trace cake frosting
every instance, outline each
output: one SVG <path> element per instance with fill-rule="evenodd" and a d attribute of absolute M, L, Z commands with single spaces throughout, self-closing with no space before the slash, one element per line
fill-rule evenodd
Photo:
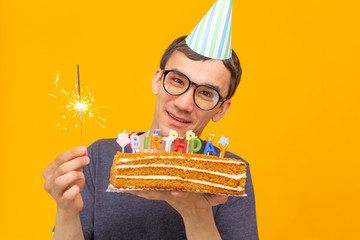
<path fill-rule="evenodd" d="M 116 191 L 136 189 L 180 190 L 218 194 L 236 195 L 245 196 L 246 171 L 246 165 L 243 161 L 235 159 L 223 158 L 211 155 L 170 152 L 146 153 L 125 153 L 117 152 L 114 158 L 110 176 L 110 184 L 107 191 Z"/>

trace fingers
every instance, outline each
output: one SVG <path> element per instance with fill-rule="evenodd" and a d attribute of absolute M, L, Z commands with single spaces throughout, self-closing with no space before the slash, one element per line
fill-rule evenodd
<path fill-rule="evenodd" d="M 87 151 L 86 147 L 82 146 L 81 146 L 70 150 L 58 156 L 43 172 L 43 176 L 45 180 L 48 176 L 53 174 L 53 173 L 58 167 L 64 163 L 69 161 L 75 158 L 82 156 L 87 156 Z"/>
<path fill-rule="evenodd" d="M 81 188 L 77 185 L 73 185 L 71 188 L 67 189 L 61 197 L 61 198 L 58 199 L 57 204 L 58 202 L 58 207 L 65 209 L 70 210 L 72 214 L 80 212 L 83 207 L 83 202 L 80 192 L 81 194 Z"/>
<path fill-rule="evenodd" d="M 85 179 L 84 174 L 80 171 L 72 171 L 56 178 L 54 182 L 54 191 L 57 196 L 61 196 L 68 188 L 72 188 L 74 186 L 78 186 L 79 190 L 83 190 L 82 189 L 85 183 Z"/>
<path fill-rule="evenodd" d="M 223 204 L 227 201 L 229 196 L 223 195 L 215 195 L 214 198 L 214 202 L 211 204 L 214 206 L 219 204 Z"/>
<path fill-rule="evenodd" d="M 188 196 L 189 192 L 181 191 L 177 190 L 173 190 L 172 192 L 171 190 L 171 195 L 175 197 L 182 198 L 186 198 Z"/>
<path fill-rule="evenodd" d="M 77 195 L 81 193 L 81 188 L 77 185 L 73 185 L 73 186 L 64 192 L 63 197 L 64 200 L 70 201 L 74 200 Z"/>
<path fill-rule="evenodd" d="M 56 172 L 49 172 L 48 175 L 44 174 L 45 182 L 44 186 L 45 190 L 51 194 L 54 193 L 58 194 L 64 191 L 64 185 L 63 187 L 64 181 L 64 179 L 69 179 L 69 176 L 71 176 L 74 178 L 70 180 L 67 180 L 71 182 L 83 176 L 82 169 L 82 168 L 88 164 L 89 164 L 90 160 L 88 156 L 83 156 L 74 159 L 70 161 L 66 162 L 58 167 L 55 171 Z M 77 176 L 75 172 L 79 173 Z M 82 187 L 80 183 L 81 190 L 83 186 Z M 75 184 L 77 183 L 72 183 Z"/>
<path fill-rule="evenodd" d="M 70 172 L 73 171 L 81 169 L 85 166 L 90 162 L 90 160 L 88 156 L 80 156 L 82 157 L 78 157 L 70 161 L 66 162 L 61 165 L 55 170 L 54 177 L 61 176 Z"/>

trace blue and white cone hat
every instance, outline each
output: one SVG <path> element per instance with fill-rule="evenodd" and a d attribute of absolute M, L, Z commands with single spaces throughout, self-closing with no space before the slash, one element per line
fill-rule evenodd
<path fill-rule="evenodd" d="M 188 36 L 186 40 L 187 45 L 194 51 L 200 54 L 209 58 L 222 60 L 231 58 L 232 52 L 232 0 L 217 0 L 212 7 L 195 28 Z"/>

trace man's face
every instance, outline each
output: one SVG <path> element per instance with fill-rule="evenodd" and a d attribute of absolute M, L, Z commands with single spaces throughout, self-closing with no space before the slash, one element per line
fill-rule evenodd
<path fill-rule="evenodd" d="M 213 109 L 209 111 L 205 111 L 197 107 L 194 102 L 193 97 L 195 86 L 191 85 L 189 90 L 179 96 L 173 96 L 167 93 L 164 89 L 161 77 L 163 71 L 159 68 L 155 74 L 153 80 L 153 92 L 157 97 L 154 117 L 152 125 L 152 129 L 160 129 L 160 135 L 164 136 L 168 136 L 170 130 L 176 130 L 180 136 L 185 137 L 186 131 L 191 130 L 199 137 L 205 127 L 210 120 L 217 121 L 223 117 L 230 106 L 230 100 L 225 101 L 221 106 L 221 102 Z M 228 93 L 231 74 L 229 70 L 224 65 L 221 60 L 194 61 L 188 58 L 181 52 L 175 51 L 169 59 L 164 70 L 176 70 L 184 74 L 193 82 L 200 85 L 210 85 L 218 88 L 221 96 L 225 97 Z"/>

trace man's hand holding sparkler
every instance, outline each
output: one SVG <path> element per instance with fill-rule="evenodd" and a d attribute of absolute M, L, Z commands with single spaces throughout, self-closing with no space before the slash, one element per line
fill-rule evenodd
<path fill-rule="evenodd" d="M 79 213 L 83 207 L 83 201 L 80 194 L 85 184 L 85 178 L 82 169 L 85 166 L 90 162 L 88 155 L 87 150 L 84 146 L 80 146 L 64 153 L 58 156 L 43 172 L 43 176 L 45 180 L 44 188 L 55 200 L 57 203 L 57 210 L 55 232 L 54 239 L 83 239 L 83 235 L 80 220 Z"/>

